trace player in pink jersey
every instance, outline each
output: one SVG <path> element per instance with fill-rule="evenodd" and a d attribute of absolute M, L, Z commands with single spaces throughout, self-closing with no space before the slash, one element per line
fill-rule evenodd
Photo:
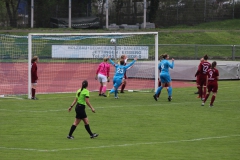
<path fill-rule="evenodd" d="M 216 68 L 216 66 L 217 64 L 215 60 L 212 64 L 212 65 L 210 69 L 208 69 L 207 74 L 207 85 L 208 91 L 202 104 L 203 107 L 205 103 L 208 98 L 210 93 L 213 92 L 213 94 L 211 99 L 210 106 L 208 107 L 213 107 L 213 103 L 214 103 L 218 88 L 218 86 L 219 72 Z"/>
<path fill-rule="evenodd" d="M 105 91 L 106 93 L 107 82 L 109 82 L 110 64 L 109 66 L 108 62 L 108 58 L 104 58 L 103 60 L 104 61 L 100 63 L 96 72 L 96 74 L 95 79 L 99 81 L 100 82 L 99 95 L 99 96 L 103 96 L 106 97 Z"/>
<path fill-rule="evenodd" d="M 204 100 L 204 98 L 206 94 L 206 87 L 207 83 L 206 85 L 207 73 L 208 69 L 212 66 L 211 65 L 207 60 L 208 60 L 208 56 L 206 55 L 202 58 L 204 59 L 202 63 L 201 61 L 198 67 L 198 71 L 196 72 L 198 72 L 199 87 L 200 85 L 199 90 L 199 97 L 202 99 L 200 100 Z"/>

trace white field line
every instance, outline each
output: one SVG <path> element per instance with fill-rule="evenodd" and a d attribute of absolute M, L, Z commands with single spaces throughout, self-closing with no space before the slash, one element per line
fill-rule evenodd
<path fill-rule="evenodd" d="M 18 110 L 2 109 L 0 107 L 0 111 L 6 111 L 23 112 L 39 113 L 43 112 L 47 113 L 48 112 L 55 112 L 68 111 L 68 110 L 67 106 L 65 109 L 53 110 Z M 128 104 L 130 105 L 125 105 L 119 106 L 121 105 L 113 106 L 106 107 L 96 106 L 98 107 L 94 106 L 94 107 L 97 111 L 97 109 L 114 108 L 131 107 L 140 107 L 145 106 L 148 104 L 140 105 Z M 174 102 L 164 104 L 165 107 L 167 105 L 174 105 L 185 104 L 189 104 L 194 103 L 192 104 L 198 103 L 199 105 L 197 106 L 201 106 L 201 101 L 197 102 L 189 102 L 173 103 Z M 221 100 L 217 102 L 229 102 L 240 101 L 238 100 L 230 100 L 232 101 L 226 100 Z M 151 104 L 151 106 L 163 106 L 161 103 L 154 103 L 156 104 Z M 205 107 L 208 106 L 206 103 Z"/>
<path fill-rule="evenodd" d="M 146 145 L 164 144 L 176 143 L 187 142 L 193 142 L 206 140 L 219 139 L 235 137 L 239 137 L 240 135 L 230 135 L 228 136 L 211 137 L 199 138 L 194 139 L 178 140 L 174 141 L 156 142 L 150 142 L 140 143 L 124 144 L 114 145 L 98 146 L 86 147 L 76 148 L 72 148 L 54 149 L 42 149 L 28 148 L 24 148 L 6 147 L 0 146 L 0 149 L 5 150 L 16 150 L 29 151 L 46 152 L 51 152 L 68 151 L 77 150 L 94 149 L 106 148 L 123 147 L 133 146 Z"/>

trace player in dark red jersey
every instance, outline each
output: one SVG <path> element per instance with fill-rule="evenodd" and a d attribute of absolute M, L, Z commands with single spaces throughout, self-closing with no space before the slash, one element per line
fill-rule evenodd
<path fill-rule="evenodd" d="M 201 99 L 201 101 L 202 99 L 203 101 L 206 94 L 206 85 L 207 73 L 208 69 L 212 66 L 211 65 L 207 60 L 208 60 L 208 56 L 206 55 L 202 58 L 204 59 L 203 62 L 200 63 L 198 67 L 198 71 L 196 72 L 198 72 L 199 84 L 200 88 L 199 86 L 199 96 Z"/>
<path fill-rule="evenodd" d="M 126 83 L 127 76 L 125 71 L 124 75 L 121 87 L 121 89 L 120 93 L 124 93 L 124 89 L 125 89 L 127 81 Z M 127 62 L 128 59 L 126 55 L 123 55 L 119 58 L 122 60 L 124 60 L 124 66 L 125 64 L 126 66 Z M 127 69 L 127 70 L 131 68 L 132 66 L 131 67 Z"/>
<path fill-rule="evenodd" d="M 195 94 L 199 94 L 200 87 L 199 80 L 199 72 L 198 69 L 195 75 L 196 79 L 196 83 L 198 91 L 196 92 L 195 93 Z M 202 57 L 200 60 L 200 63 L 204 61 L 204 60 Z M 197 98 L 201 98 L 199 95 Z"/>
<path fill-rule="evenodd" d="M 31 69 L 31 78 L 32 88 L 31 92 L 32 90 L 32 95 L 31 99 L 36 100 L 37 98 L 35 96 L 37 84 L 38 77 L 37 72 L 37 64 L 39 61 L 39 60 L 38 56 L 34 56 L 31 61 L 32 64 Z"/>
<path fill-rule="evenodd" d="M 213 94 L 211 99 L 210 106 L 208 107 L 213 107 L 213 104 L 215 100 L 218 88 L 218 86 L 219 72 L 216 68 L 216 66 L 217 64 L 215 60 L 213 63 L 212 61 L 212 65 L 210 69 L 208 69 L 207 74 L 207 85 L 208 91 L 203 102 L 202 101 L 202 105 L 203 107 L 205 103 L 208 98 L 210 93 L 213 92 Z"/>

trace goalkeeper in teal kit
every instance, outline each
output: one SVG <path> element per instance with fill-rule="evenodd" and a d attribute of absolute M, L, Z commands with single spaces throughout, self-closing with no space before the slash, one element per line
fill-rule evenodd
<path fill-rule="evenodd" d="M 158 88 L 156 92 L 153 96 L 153 97 L 157 102 L 157 96 L 161 91 L 164 86 L 165 88 L 165 84 L 167 84 L 168 88 L 168 100 L 171 101 L 172 99 L 172 89 L 171 78 L 169 72 L 169 68 L 173 69 L 174 65 L 174 60 L 172 57 L 172 63 L 168 62 L 169 56 L 168 54 L 163 54 L 162 56 L 161 54 L 162 59 L 158 66 L 158 68 L 161 72 L 160 73 L 161 86 L 159 87 Z"/>
<path fill-rule="evenodd" d="M 133 61 L 129 64 L 128 65 L 124 65 L 125 63 L 124 59 L 122 59 L 120 60 L 120 64 L 115 64 L 109 57 L 109 61 L 115 68 L 115 73 L 113 79 L 113 87 L 108 93 L 108 98 L 111 93 L 115 93 L 115 97 L 117 100 L 118 96 L 118 89 L 121 84 L 124 77 L 124 75 L 127 69 L 130 67 L 136 62 L 137 58 L 136 56 Z"/>

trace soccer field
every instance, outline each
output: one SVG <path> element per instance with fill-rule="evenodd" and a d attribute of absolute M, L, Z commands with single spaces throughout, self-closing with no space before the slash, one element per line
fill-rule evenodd
<path fill-rule="evenodd" d="M 220 81 L 218 93 L 213 108 L 209 107 L 211 95 L 205 105 L 201 107 L 201 102 L 194 93 L 197 91 L 196 87 L 176 88 L 173 87 L 173 100 L 168 103 L 167 96 L 167 91 L 163 89 L 160 99 L 156 102 L 153 98 L 153 93 L 145 92 L 126 92 L 123 94 L 119 94 L 119 99 L 114 99 L 113 95 L 107 98 L 99 97 L 97 92 L 90 92 L 90 101 L 97 113 L 92 113 L 90 109 L 86 106 L 86 110 L 90 123 L 91 130 L 100 136 L 94 139 L 90 139 L 88 134 L 84 127 L 83 122 L 79 124 L 73 135 L 76 139 L 70 140 L 66 138 L 75 117 L 74 109 L 70 114 L 67 110 L 74 98 L 75 93 L 63 94 L 47 94 L 37 95 L 39 100 L 32 100 L 17 98 L 0 98 L 0 160 L 27 160 L 31 159 L 38 160 L 72 160 L 76 159 L 107 160 L 132 160 L 185 159 L 218 160 L 222 159 L 231 160 L 239 160 L 240 154 L 240 81 Z"/>

